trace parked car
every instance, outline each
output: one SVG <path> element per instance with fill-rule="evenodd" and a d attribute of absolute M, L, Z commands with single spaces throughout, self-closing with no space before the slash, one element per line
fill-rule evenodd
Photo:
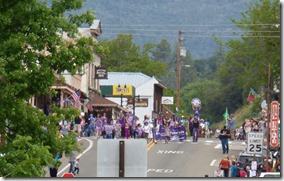
<path fill-rule="evenodd" d="M 248 164 L 250 167 L 251 165 L 251 161 L 257 161 L 257 170 L 259 173 L 263 171 L 264 167 L 264 155 L 260 154 L 252 154 L 245 152 L 247 151 L 244 151 L 240 152 L 236 161 L 237 171 L 237 175 L 239 175 L 240 169 L 243 168 L 245 169 L 245 165 Z M 248 161 L 248 163 L 246 163 L 245 162 L 246 158 Z"/>
<path fill-rule="evenodd" d="M 277 177 L 281 177 L 281 176 L 280 172 L 261 172 L 259 176 L 260 177 L 265 177 L 270 178 Z"/>

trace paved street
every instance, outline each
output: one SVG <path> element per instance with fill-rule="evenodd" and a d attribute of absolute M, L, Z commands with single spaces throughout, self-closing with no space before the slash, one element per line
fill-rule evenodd
<path fill-rule="evenodd" d="M 147 177 L 203 177 L 206 173 L 212 178 L 214 170 L 216 170 L 221 159 L 224 155 L 222 153 L 220 141 L 214 138 L 204 139 L 206 138 L 200 138 L 197 143 L 193 142 L 189 138 L 183 142 L 173 141 L 165 145 L 163 141 L 159 141 L 158 144 L 148 144 L 147 154 L 148 160 Z M 80 158 L 80 173 L 75 177 L 97 177 L 97 166 L 96 162 L 97 158 L 97 140 L 89 137 L 87 138 L 82 138 L 79 142 L 82 149 L 82 153 L 77 153 L 77 158 Z M 245 148 L 245 146 L 242 141 L 230 141 L 229 143 L 230 147 L 229 156 L 233 155 L 237 156 L 240 151 Z M 62 177 L 63 174 L 68 172 L 69 168 L 68 158 L 61 158 L 62 164 L 58 171 L 58 177 Z M 49 177 L 49 173 L 47 173 L 45 177 Z"/>

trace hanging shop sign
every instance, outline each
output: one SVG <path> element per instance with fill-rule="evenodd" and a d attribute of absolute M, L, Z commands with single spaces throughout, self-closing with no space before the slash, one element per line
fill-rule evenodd
<path fill-rule="evenodd" d="M 105 67 L 95 67 L 95 79 L 108 79 L 107 68 Z"/>

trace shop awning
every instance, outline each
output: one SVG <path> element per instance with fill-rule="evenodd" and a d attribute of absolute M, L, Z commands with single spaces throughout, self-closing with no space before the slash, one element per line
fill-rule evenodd
<path fill-rule="evenodd" d="M 120 106 L 116 103 L 109 100 L 105 98 L 100 95 L 96 94 L 92 92 L 93 93 L 89 93 L 89 97 L 92 104 L 92 106 L 97 107 L 117 107 Z"/>

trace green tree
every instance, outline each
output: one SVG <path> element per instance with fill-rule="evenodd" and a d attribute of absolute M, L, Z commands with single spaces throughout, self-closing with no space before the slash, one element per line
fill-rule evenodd
<path fill-rule="evenodd" d="M 73 10 L 79 10 L 82 6 L 83 0 L 71 0 L 51 1 L 48 5 L 46 1 L 32 0 L 28 1 L 16 0 L 14 1 L 1 1 L 0 12 L 1 31 L 0 40 L 0 109 L 0 130 L 2 142 L 5 138 L 5 143 L 0 145 L 0 151 L 4 156 L 0 156 L 0 177 L 40 177 L 44 175 L 44 167 L 48 166 L 53 162 L 55 154 L 70 154 L 71 150 L 77 149 L 78 145 L 74 134 L 70 134 L 62 138 L 58 137 L 59 132 L 56 123 L 61 120 L 64 116 L 68 119 L 73 115 L 78 115 L 78 110 L 71 109 L 61 110 L 52 109 L 55 113 L 47 117 L 39 110 L 26 102 L 30 98 L 35 95 L 51 94 L 50 88 L 53 84 L 55 79 L 53 74 L 59 74 L 66 70 L 73 73 L 80 69 L 84 64 L 91 61 L 93 51 L 101 52 L 99 45 L 91 38 L 83 38 L 78 35 L 78 26 L 85 23 L 90 25 L 96 16 L 92 10 L 82 14 L 70 14 Z"/>
<path fill-rule="evenodd" d="M 108 71 L 119 72 L 141 72 L 146 74 L 149 76 L 158 76 L 163 75 L 167 66 L 165 63 L 153 61 L 150 57 L 154 45 L 150 44 L 145 44 L 141 50 L 140 46 L 133 44 L 133 35 L 119 34 L 117 37 L 110 41 L 106 39 L 100 42 L 103 47 L 108 50 L 108 54 L 106 56 L 102 61 L 102 66 L 108 67 Z"/>
<path fill-rule="evenodd" d="M 184 87 L 181 90 L 181 106 L 182 108 L 187 114 L 192 115 L 193 113 L 191 102 L 192 98 L 199 98 L 201 101 L 201 118 L 207 118 L 212 121 L 215 122 L 219 121 L 222 116 L 223 112 L 222 108 L 222 104 L 220 104 L 220 99 L 221 95 L 220 92 L 221 84 L 218 82 L 213 80 L 203 79 L 197 79 L 195 82 L 188 84 Z"/>
<path fill-rule="evenodd" d="M 244 32 L 240 40 L 233 40 L 228 42 L 229 51 L 226 60 L 219 73 L 223 77 L 225 76 L 236 77 L 236 83 L 246 91 L 249 91 L 250 87 L 252 87 L 260 91 L 263 87 L 266 91 L 268 75 L 268 65 L 271 64 L 271 83 L 270 87 L 275 87 L 280 90 L 280 16 L 280 2 L 276 0 L 261 0 L 258 2 L 252 2 L 248 4 L 247 9 L 242 15 L 242 19 L 240 21 L 232 20 L 236 25 L 238 27 Z M 277 93 L 272 91 L 273 95 Z"/>

